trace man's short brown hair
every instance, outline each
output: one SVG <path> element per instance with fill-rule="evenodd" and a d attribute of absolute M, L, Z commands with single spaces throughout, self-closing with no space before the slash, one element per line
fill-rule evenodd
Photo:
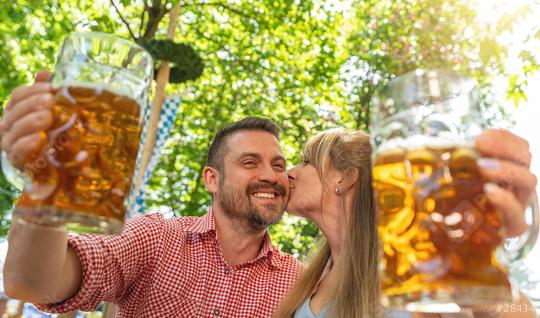
<path fill-rule="evenodd" d="M 260 131 L 264 131 L 269 133 L 276 137 L 279 141 L 279 135 L 280 131 L 279 129 L 272 120 L 265 118 L 253 116 L 249 116 L 239 121 L 233 123 L 219 130 L 215 136 L 210 146 L 207 157 L 206 164 L 208 166 L 216 169 L 219 171 L 223 171 L 223 159 L 227 150 L 227 146 L 226 138 L 236 132 L 244 130 Z"/>

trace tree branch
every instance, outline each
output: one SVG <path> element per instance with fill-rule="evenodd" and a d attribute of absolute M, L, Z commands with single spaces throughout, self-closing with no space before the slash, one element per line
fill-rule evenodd
<path fill-rule="evenodd" d="M 133 39 L 136 40 L 138 39 L 134 34 L 129 25 L 129 24 L 124 18 L 120 12 L 114 1 L 115 0 L 110 0 L 110 1 L 118 15 L 125 26 L 127 27 L 128 31 Z"/>
<path fill-rule="evenodd" d="M 154 0 L 152 6 L 147 8 L 148 14 L 148 19 L 146 23 L 146 26 L 144 34 L 141 39 L 145 40 L 152 39 L 157 31 L 160 22 L 164 16 L 168 11 L 166 8 L 161 6 L 161 1 L 157 0 L 158 1 Z"/>
<path fill-rule="evenodd" d="M 141 14 L 140 21 L 140 25 L 138 33 L 138 37 L 139 39 L 142 35 L 142 31 L 145 23 L 145 20 L 146 14 L 149 9 L 148 5 L 146 0 L 143 0 L 144 6 L 144 8 Z"/>
<path fill-rule="evenodd" d="M 195 3 L 187 5 L 184 6 L 187 7 L 200 5 L 198 6 L 216 6 L 230 11 L 245 18 L 249 18 L 254 20 L 258 22 L 260 24 L 264 24 L 264 21 L 261 20 L 257 18 L 258 17 L 246 13 L 241 10 L 228 5 L 220 2 L 210 2 L 206 3 Z"/>

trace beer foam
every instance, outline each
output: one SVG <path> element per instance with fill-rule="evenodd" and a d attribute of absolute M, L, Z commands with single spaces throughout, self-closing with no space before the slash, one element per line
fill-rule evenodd
<path fill-rule="evenodd" d="M 52 82 L 53 86 L 57 88 L 61 87 L 78 86 L 85 88 L 100 90 L 105 90 L 116 95 L 126 97 L 135 101 L 141 106 L 146 104 L 146 96 L 143 92 L 147 87 L 148 81 L 138 77 L 128 70 L 118 68 L 94 63 L 66 62 L 56 65 L 56 70 Z M 103 83 L 95 83 L 96 79 Z"/>
<path fill-rule="evenodd" d="M 397 149 L 405 149 L 424 148 L 441 149 L 455 147 L 474 148 L 475 145 L 473 140 L 466 140 L 459 138 L 444 138 L 420 135 L 415 135 L 405 138 L 396 138 L 386 142 L 376 149 L 376 153 L 391 151 Z"/>
<path fill-rule="evenodd" d="M 113 94 L 135 100 L 137 100 L 133 97 L 129 96 L 129 94 L 126 89 L 117 88 L 104 84 L 88 82 L 82 82 L 75 81 L 68 83 L 62 83 L 57 87 L 79 87 L 94 90 L 101 94 L 103 91 L 107 91 Z"/>

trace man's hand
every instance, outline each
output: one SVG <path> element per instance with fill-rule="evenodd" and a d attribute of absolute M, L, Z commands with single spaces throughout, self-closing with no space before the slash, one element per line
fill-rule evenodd
<path fill-rule="evenodd" d="M 4 268 L 4 285 L 6 294 L 11 297 L 39 303 L 57 303 L 71 297 L 78 291 L 82 278 L 82 270 L 79 258 L 72 249 L 68 247 L 68 235 L 64 226 L 47 226 L 30 223 L 18 218 L 14 218 L 9 231 L 9 246 Z M 47 141 L 45 132 L 53 122 L 53 89 L 49 81 L 51 74 L 47 72 L 41 72 L 36 75 L 34 84 L 29 86 L 20 86 L 13 91 L 0 124 L 1 147 L 7 154 L 10 161 L 15 167 L 22 169 L 25 163 L 38 153 Z"/>
<path fill-rule="evenodd" d="M 43 132 L 53 123 L 53 116 L 52 109 L 54 104 L 53 99 L 53 90 L 51 85 L 48 81 L 51 75 L 49 72 L 39 72 L 35 78 L 35 84 L 28 86 L 21 86 L 15 89 L 12 93 L 11 98 L 6 107 L 3 117 L 0 122 L 1 149 L 5 151 L 11 164 L 17 168 L 21 169 L 28 159 L 39 151 L 46 141 L 46 134 Z"/>

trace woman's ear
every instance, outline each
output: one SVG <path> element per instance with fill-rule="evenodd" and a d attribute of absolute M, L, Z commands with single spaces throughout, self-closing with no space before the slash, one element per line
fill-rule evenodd
<path fill-rule="evenodd" d="M 341 173 L 341 178 L 338 182 L 343 190 L 343 191 L 347 191 L 351 188 L 355 186 L 355 185 L 358 181 L 360 176 L 360 173 L 358 168 L 352 168 L 345 172 L 346 173 Z"/>
<path fill-rule="evenodd" d="M 359 178 L 359 170 L 356 168 L 352 168 L 344 172 L 332 169 L 329 173 L 329 186 L 334 187 L 336 195 L 340 195 L 346 192 L 355 185 Z"/>

